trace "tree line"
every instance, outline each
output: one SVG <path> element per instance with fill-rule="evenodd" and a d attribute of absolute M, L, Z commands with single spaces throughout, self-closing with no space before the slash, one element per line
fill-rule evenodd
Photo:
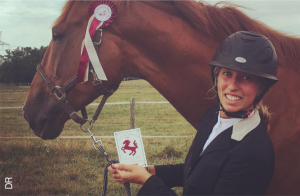
<path fill-rule="evenodd" d="M 39 48 L 23 47 L 19 47 L 14 50 L 6 50 L 6 55 L 0 55 L 0 83 L 9 84 L 27 83 L 31 83 L 34 76 L 36 72 L 37 65 L 41 62 L 46 51 L 47 47 L 42 46 Z M 128 77 L 123 79 L 126 81 L 129 80 L 137 80 L 140 78 Z"/>
<path fill-rule="evenodd" d="M 13 50 L 6 50 L 6 54 L 4 55 L 0 55 L 0 82 L 8 84 L 9 83 L 31 83 L 32 80 L 36 72 L 36 68 L 39 63 L 41 62 L 47 48 L 48 47 L 41 46 L 40 48 L 22 47 L 18 47 L 17 49 Z"/>

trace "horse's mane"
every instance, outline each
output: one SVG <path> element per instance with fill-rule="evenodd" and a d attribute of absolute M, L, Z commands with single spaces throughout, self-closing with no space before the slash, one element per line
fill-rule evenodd
<path fill-rule="evenodd" d="M 190 23 L 197 29 L 202 32 L 206 35 L 215 39 L 221 43 L 224 39 L 235 32 L 240 31 L 247 31 L 245 30 L 253 31 L 259 33 L 268 37 L 275 47 L 279 62 L 281 66 L 291 66 L 300 72 L 299 60 L 300 52 L 300 41 L 299 37 L 290 36 L 270 28 L 266 25 L 259 21 L 252 19 L 246 15 L 237 8 L 242 7 L 231 3 L 225 2 L 220 2 L 215 5 L 210 5 L 202 1 L 201 2 L 185 1 L 173 1 L 177 7 L 185 16 Z M 223 4 L 223 7 L 218 5 Z"/>
<path fill-rule="evenodd" d="M 250 30 L 264 35 L 269 38 L 275 47 L 279 61 L 282 66 L 291 66 L 300 72 L 299 60 L 300 52 L 300 41 L 299 37 L 295 37 L 282 33 L 271 28 L 259 21 L 250 18 L 238 9 L 240 6 L 227 2 L 220 2 L 214 5 L 207 4 L 203 1 L 198 2 L 194 1 L 180 1 L 174 0 L 173 2 L 186 18 L 185 18 L 191 25 L 202 33 L 209 37 L 212 37 L 221 43 L 224 39 L 233 33 L 239 31 L 243 31 Z M 55 22 L 54 24 L 61 22 L 67 15 L 74 1 L 67 1 L 63 8 L 62 13 Z M 131 2 L 127 0 L 124 0 L 118 3 L 118 9 L 128 9 Z M 222 4 L 224 6 L 218 6 Z"/>

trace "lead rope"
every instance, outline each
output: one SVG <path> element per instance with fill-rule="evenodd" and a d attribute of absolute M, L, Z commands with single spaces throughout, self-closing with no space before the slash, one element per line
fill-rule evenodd
<path fill-rule="evenodd" d="M 108 167 L 112 165 L 112 164 L 119 163 L 119 161 L 114 159 L 110 159 L 109 155 L 106 152 L 103 147 L 103 144 L 101 140 L 96 140 L 92 132 L 93 124 L 97 119 L 108 97 L 112 95 L 116 89 L 111 91 L 106 90 L 102 84 L 102 80 L 98 79 L 97 75 L 93 69 L 91 69 L 91 71 L 93 75 L 93 84 L 96 89 L 104 94 L 100 103 L 95 113 L 92 118 L 92 120 L 86 120 L 89 122 L 90 126 L 87 130 L 87 131 L 82 128 L 82 124 L 81 123 L 80 127 L 83 132 L 89 132 L 90 135 L 93 140 L 93 145 L 95 149 L 103 153 L 107 162 L 108 162 L 104 170 L 103 185 L 101 196 L 106 196 L 107 187 L 108 181 L 107 177 L 108 175 Z M 96 52 L 102 40 L 102 29 L 101 30 L 100 28 L 96 30 L 93 40 L 93 42 Z M 131 196 L 130 185 L 128 182 L 123 184 L 125 188 L 127 196 Z"/>
<path fill-rule="evenodd" d="M 89 132 L 90 135 L 94 142 L 93 143 L 94 148 L 99 151 L 103 153 L 107 162 L 108 162 L 104 170 L 103 185 L 101 196 L 106 196 L 107 187 L 108 181 L 107 177 L 108 175 L 108 167 L 109 167 L 113 164 L 119 163 L 119 161 L 114 159 L 111 159 L 105 150 L 103 146 L 103 144 L 101 140 L 96 140 L 92 132 L 92 120 L 90 123 L 90 128 L 87 129 L 87 131 L 85 131 L 82 129 L 84 132 Z M 130 185 L 131 184 L 127 182 L 123 184 L 125 188 L 127 196 L 131 196 Z M 97 146 L 98 144 L 98 148 Z"/>
<path fill-rule="evenodd" d="M 92 120 L 88 121 L 91 127 L 87 128 L 87 131 L 82 128 L 82 124 L 80 127 L 83 132 L 89 132 L 90 135 L 93 141 L 93 145 L 95 149 L 103 153 L 107 162 L 108 162 L 104 170 L 103 182 L 103 186 L 101 196 L 106 196 L 107 187 L 108 181 L 107 177 L 108 175 L 108 167 L 112 165 L 112 164 L 119 163 L 119 161 L 114 159 L 110 159 L 109 155 L 108 155 L 103 146 L 103 144 L 101 140 L 96 140 L 92 132 L 93 126 L 93 122 L 95 122 L 100 114 L 101 111 L 107 99 L 111 94 L 108 94 L 104 95 L 93 117 L 92 116 Z M 125 183 L 122 185 L 124 185 L 126 192 L 127 196 L 131 196 L 130 185 L 130 183 Z M 94 77 L 94 81 L 98 80 L 96 79 L 98 78 Z M 95 86 L 95 81 L 94 84 Z"/>

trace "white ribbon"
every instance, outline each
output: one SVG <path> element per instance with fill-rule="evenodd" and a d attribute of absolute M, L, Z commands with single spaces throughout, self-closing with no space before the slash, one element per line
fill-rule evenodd
<path fill-rule="evenodd" d="M 85 45 L 89 58 L 93 66 L 97 76 L 99 80 L 107 80 L 107 78 L 105 74 L 103 69 L 96 51 L 95 50 L 92 40 L 89 33 L 89 30 L 92 22 L 95 17 L 92 15 L 89 20 L 88 23 L 88 25 L 86 31 L 85 38 L 83 41 L 82 48 L 83 50 L 83 44 Z M 88 81 L 89 63 L 85 72 L 84 82 Z M 103 23 L 104 22 L 101 22 L 96 29 L 98 29 Z M 81 52 L 82 54 L 82 49 Z"/>

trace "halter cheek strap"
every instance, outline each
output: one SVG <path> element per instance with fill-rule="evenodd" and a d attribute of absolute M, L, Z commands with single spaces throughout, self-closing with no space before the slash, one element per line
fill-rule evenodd
<path fill-rule="evenodd" d="M 107 90 L 104 86 L 101 80 L 99 79 L 94 71 L 92 71 L 94 80 L 93 79 L 93 84 L 96 89 L 104 95 L 94 115 L 90 121 L 88 119 L 87 113 L 85 108 L 82 108 L 81 111 L 82 117 L 80 117 L 78 113 L 75 110 L 69 103 L 67 99 L 67 93 L 75 84 L 76 86 L 77 78 L 77 74 L 73 76 L 64 84 L 60 86 L 54 84 L 47 75 L 44 71 L 40 63 L 37 67 L 37 71 L 38 73 L 51 91 L 54 95 L 55 97 L 58 101 L 60 106 L 68 113 L 70 118 L 77 123 L 81 125 L 89 121 L 91 125 L 94 121 L 96 121 L 108 97 L 112 95 L 117 89 Z M 94 46 L 96 51 L 98 51 L 99 44 L 102 36 L 102 30 L 98 29 L 95 34 L 93 41 Z"/>

